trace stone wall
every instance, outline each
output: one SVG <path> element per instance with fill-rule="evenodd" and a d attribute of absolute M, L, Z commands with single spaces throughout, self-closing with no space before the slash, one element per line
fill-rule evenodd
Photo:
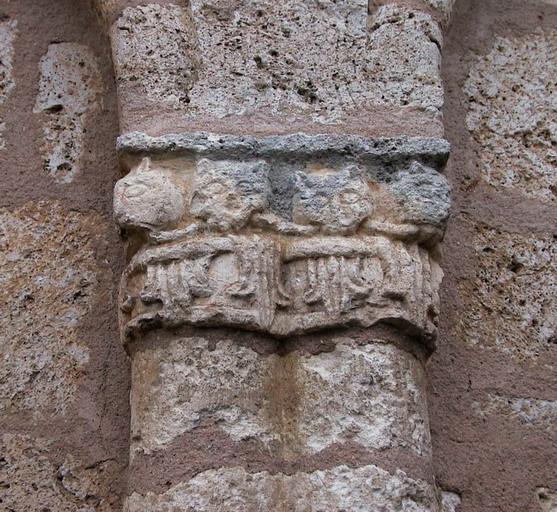
<path fill-rule="evenodd" d="M 17 0 L 0 6 L 0 282 L 0 511 L 111 511 L 130 510 L 245 510 L 293 509 L 369 511 L 369 502 L 388 510 L 433 510 L 438 497 L 430 484 L 435 478 L 445 512 L 554 512 L 557 508 L 557 339 L 557 250 L 557 6 L 553 0 L 444 0 L 355 1 L 312 10 L 313 2 L 250 2 L 158 2 L 147 7 L 137 1 Z M 205 331 L 174 324 L 171 339 L 150 332 L 133 346 L 131 366 L 120 342 L 117 297 L 125 257 L 113 219 L 112 188 L 122 172 L 141 163 L 132 156 L 118 162 L 115 137 L 132 130 L 144 130 L 155 138 L 120 140 L 120 150 L 137 150 L 137 144 L 168 144 L 163 135 L 181 130 L 238 133 L 246 123 L 258 138 L 301 130 L 311 134 L 446 138 L 453 148 L 445 173 L 452 187 L 452 212 L 443 246 L 438 346 L 425 367 L 407 346 L 412 342 L 379 330 L 370 335 L 366 323 L 285 342 L 258 332 L 231 332 L 221 325 Z M 210 196 L 196 210 L 218 230 L 229 221 L 211 213 Z M 125 209 L 117 218 L 124 230 L 133 223 Z"/>
<path fill-rule="evenodd" d="M 0 511 L 120 511 L 127 462 L 129 421 L 129 364 L 119 342 L 116 307 L 116 285 L 122 264 L 120 239 L 112 221 L 112 188 L 119 174 L 114 141 L 118 131 L 117 107 L 110 52 L 100 24 L 86 2 L 39 0 L 25 0 L 0 4 L 0 117 L 2 124 L 0 166 Z"/>
<path fill-rule="evenodd" d="M 557 182 L 556 81 L 557 9 L 553 1 L 457 1 L 444 55 L 444 73 L 446 88 L 445 124 L 453 152 L 446 173 L 453 187 L 453 210 L 444 245 L 444 277 L 439 348 L 428 365 L 429 394 L 436 472 L 441 488 L 460 494 L 463 511 L 556 511 L 557 476 L 553 466 L 556 458 L 557 356 L 556 334 L 557 260 Z"/>

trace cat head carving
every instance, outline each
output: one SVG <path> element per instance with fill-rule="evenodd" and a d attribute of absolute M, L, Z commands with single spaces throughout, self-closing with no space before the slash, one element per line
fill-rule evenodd
<path fill-rule="evenodd" d="M 445 177 L 436 171 L 414 160 L 408 167 L 401 170 L 397 173 L 390 187 L 390 191 L 396 200 L 397 205 L 396 210 L 400 221 L 417 225 L 427 225 L 440 230 L 444 230 L 449 216 L 450 204 L 450 187 Z"/>
<path fill-rule="evenodd" d="M 263 211 L 268 205 L 268 198 L 270 194 L 270 186 L 268 177 L 269 167 L 267 163 L 261 160 L 246 162 L 228 160 L 214 161 L 207 159 L 203 159 L 198 162 L 190 210 L 193 215 L 207 222 L 209 226 L 222 231 L 240 228 L 247 224 L 252 214 Z"/>
<path fill-rule="evenodd" d="M 114 216 L 117 223 L 124 228 L 137 228 L 154 229 L 172 226 L 180 220 L 186 211 L 182 192 L 178 188 L 163 171 L 155 167 L 149 158 L 144 158 L 138 166 L 133 169 L 130 173 L 116 183 L 114 191 Z"/>
<path fill-rule="evenodd" d="M 298 172 L 296 176 L 296 192 L 293 199 L 293 207 L 292 214 L 294 222 L 301 224 L 317 225 L 323 233 L 336 234 L 347 234 L 355 232 L 359 225 L 370 215 L 372 208 L 372 202 L 369 188 L 357 167 L 353 166 L 342 169 L 341 171 L 322 175 Z"/>

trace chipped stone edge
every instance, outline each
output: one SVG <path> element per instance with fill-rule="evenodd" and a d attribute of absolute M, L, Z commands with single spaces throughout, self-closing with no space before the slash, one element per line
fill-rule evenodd
<path fill-rule="evenodd" d="M 448 5 L 435 5 L 432 0 L 369 0 L 368 5 L 368 11 L 371 16 L 375 16 L 378 10 L 383 7 L 390 6 L 412 12 L 420 12 L 431 17 L 433 21 L 439 24 L 445 33 L 452 20 L 452 13 L 454 9 L 455 0 L 449 1 Z"/>
<path fill-rule="evenodd" d="M 450 143 L 442 138 L 403 137 L 383 138 L 368 138 L 352 135 L 311 135 L 300 133 L 262 137 L 217 134 L 206 132 L 178 133 L 159 136 L 151 136 L 141 132 L 128 132 L 117 138 L 117 148 L 120 154 L 136 154 L 191 153 L 201 156 L 236 157 L 256 156 L 263 157 L 321 157 L 334 155 L 338 156 L 357 157 L 370 163 L 401 163 L 415 159 L 419 159 L 441 171 L 448 160 L 450 149 Z"/>

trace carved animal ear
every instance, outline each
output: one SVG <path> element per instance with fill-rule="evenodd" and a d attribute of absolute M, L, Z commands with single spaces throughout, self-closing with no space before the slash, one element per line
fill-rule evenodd
<path fill-rule="evenodd" d="M 211 169 L 212 161 L 206 158 L 201 158 L 197 163 L 197 170 L 201 172 L 206 172 Z"/>
<path fill-rule="evenodd" d="M 137 167 L 136 172 L 141 172 L 148 171 L 151 167 L 151 158 L 149 157 L 145 157 L 141 160 L 140 164 Z"/>
<path fill-rule="evenodd" d="M 342 169 L 342 174 L 345 175 L 350 178 L 361 178 L 363 173 L 361 169 L 356 165 L 351 165 L 347 166 Z"/>
<path fill-rule="evenodd" d="M 306 190 L 311 187 L 310 180 L 307 174 L 304 173 L 300 171 L 297 171 L 295 175 L 295 184 L 297 189 L 302 190 Z"/>
<path fill-rule="evenodd" d="M 408 172 L 411 174 L 418 174 L 423 172 L 426 168 L 423 164 L 416 160 L 412 160 L 408 166 L 407 167 Z"/>

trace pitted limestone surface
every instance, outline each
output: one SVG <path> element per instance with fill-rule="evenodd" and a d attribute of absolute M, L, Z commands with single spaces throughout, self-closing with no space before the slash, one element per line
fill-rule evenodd
<path fill-rule="evenodd" d="M 135 493 L 129 497 L 124 508 L 125 512 L 138 512 L 146 510 L 161 512 L 175 508 L 185 512 L 216 512 L 225 509 L 231 512 L 242 512 L 248 510 L 262 510 L 271 511 L 286 510 L 294 512 L 319 512 L 325 510 L 329 512 L 368 512 L 372 510 L 387 510 L 391 512 L 439 512 L 436 495 L 432 486 L 424 481 L 410 479 L 402 470 L 391 474 L 376 466 L 370 465 L 357 468 L 340 466 L 333 469 L 292 475 L 261 473 L 248 473 L 242 468 L 235 467 L 203 472 L 189 481 L 176 485 L 163 494 L 148 494 L 144 496 Z"/>
<path fill-rule="evenodd" d="M 48 440 L 39 438 L 35 439 L 25 436 L 5 433 L 0 439 L 0 453 L 2 454 L 0 468 L 0 484 L 2 491 L 0 495 L 1 510 L 10 511 L 35 510 L 50 510 L 58 512 L 114 512 L 114 498 L 107 493 L 110 483 L 112 461 L 104 461 L 93 467 L 86 467 L 79 461 L 69 456 L 59 463 L 54 462 L 56 450 Z"/>
<path fill-rule="evenodd" d="M 555 169 L 557 162 L 557 122 L 555 118 L 557 107 L 557 87 L 555 83 L 557 72 L 557 31 L 545 32 L 540 31 L 531 35 L 516 39 L 498 38 L 487 55 L 479 56 L 472 68 L 464 88 L 469 104 L 467 125 L 477 145 L 483 179 L 501 191 L 511 188 L 537 199 L 554 202 L 557 197 L 557 176 Z"/>
<path fill-rule="evenodd" d="M 528 236 L 508 233 L 486 228 L 478 228 L 474 244 L 478 263 L 475 280 L 471 283 L 464 285 L 470 297 L 478 297 L 464 316 L 462 322 L 464 337 L 470 343 L 509 353 L 520 359 L 542 356 L 556 340 L 557 318 L 557 263 L 555 239 L 551 236 Z"/>
<path fill-rule="evenodd" d="M 49 45 L 46 55 L 41 59 L 40 66 L 41 77 L 34 112 L 42 114 L 44 141 L 43 149 L 44 159 L 43 170 L 59 183 L 70 183 L 81 170 L 80 161 L 84 148 L 88 114 L 100 107 L 100 95 L 103 89 L 102 79 L 95 55 L 88 47 L 75 43 L 54 43 Z"/>
<path fill-rule="evenodd" d="M 461 497 L 457 494 L 453 492 L 443 491 L 441 494 L 441 512 L 459 512 L 461 503 L 462 502 Z"/>
<path fill-rule="evenodd" d="M 232 6 L 225 2 L 197 0 L 192 3 L 193 17 L 197 28 L 200 54 L 204 67 L 192 91 L 190 108 L 200 114 L 205 111 L 217 117 L 235 114 L 243 115 L 264 110 L 278 116 L 290 113 L 309 116 L 313 121 L 326 124 L 345 120 L 348 115 L 373 105 L 412 106 L 422 108 L 439 107 L 442 101 L 439 74 L 439 50 L 431 38 L 440 43 L 441 35 L 435 23 L 426 15 L 389 7 L 382 8 L 372 21 L 373 29 L 368 28 L 367 1 L 362 0 L 307 2 L 238 1 Z"/>
<path fill-rule="evenodd" d="M 13 75 L 14 43 L 17 32 L 17 21 L 8 19 L 0 21 L 0 150 L 3 148 L 5 143 L 2 137 L 3 132 L 6 127 L 3 121 L 2 109 L 5 102 L 16 85 Z"/>
<path fill-rule="evenodd" d="M 450 145 L 445 139 L 436 137 L 400 137 L 370 138 L 348 134 L 341 135 L 293 133 L 288 135 L 258 137 L 247 135 L 242 136 L 204 132 L 174 133 L 161 136 L 153 136 L 140 132 L 126 132 L 118 138 L 117 145 L 120 153 L 164 155 L 185 154 L 206 157 L 242 159 L 254 155 L 263 158 L 284 158 L 299 159 L 331 157 L 356 160 L 373 164 L 378 168 L 382 164 L 401 165 L 414 159 L 440 170 L 446 163 L 449 155 Z"/>
<path fill-rule="evenodd" d="M 202 66 L 198 82 L 192 87 L 189 109 L 197 115 L 207 114 L 217 117 L 252 114 L 263 111 L 276 116 L 294 114 L 311 116 L 312 120 L 324 123 L 336 122 L 342 117 L 345 110 L 352 111 L 368 88 L 366 66 L 370 63 L 366 54 L 367 32 L 367 1 L 353 0 L 337 3 L 330 1 L 316 3 L 302 2 L 242 1 L 230 2 L 197 0 L 191 3 L 193 17 L 197 30 Z"/>
<path fill-rule="evenodd" d="M 443 13 L 446 19 L 449 19 L 454 6 L 456 0 L 426 0 L 427 4 Z"/>
<path fill-rule="evenodd" d="M 520 397 L 497 394 L 489 394 L 484 404 L 475 403 L 474 408 L 479 416 L 485 417 L 495 413 L 519 418 L 521 422 L 527 425 L 543 429 L 549 432 L 555 432 L 555 425 L 557 425 L 557 400 L 544 400 L 526 397 Z"/>
<path fill-rule="evenodd" d="M 443 90 L 440 74 L 441 55 L 440 50 L 443 43 L 441 30 L 429 15 L 398 7 L 392 4 L 380 8 L 371 21 L 371 29 L 369 49 L 371 53 L 369 57 L 373 65 L 370 85 L 378 96 L 374 101 L 397 106 L 417 106 L 436 115 L 443 105 Z"/>
<path fill-rule="evenodd" d="M 112 28 L 112 38 L 114 59 L 120 91 L 125 99 L 124 108 L 142 100 L 169 105 L 173 108 L 185 108 L 189 101 L 189 92 L 197 76 L 196 51 L 196 36 L 188 10 L 174 5 L 165 6 L 153 4 L 126 8 Z"/>
<path fill-rule="evenodd" d="M 557 509 L 557 492 L 553 492 L 549 489 L 541 487 L 541 488 L 536 489 L 536 493 L 538 502 L 541 508 L 542 512 L 555 512 Z"/>
<path fill-rule="evenodd" d="M 3 390 L 0 409 L 4 414 L 20 411 L 28 411 L 40 417 L 45 414 L 62 414 L 73 399 L 81 376 L 89 359 L 89 352 L 79 334 L 79 323 L 90 310 L 101 282 L 107 283 L 110 275 L 99 268 L 95 259 L 94 236 L 103 225 L 108 229 L 98 216 L 69 213 L 58 203 L 29 204 L 16 210 L 0 210 L 0 265 L 2 269 L 0 295 L 2 314 L 0 318 L 0 333 L 3 360 L 0 366 L 0 380 Z"/>
<path fill-rule="evenodd" d="M 443 101 L 439 70 L 441 33 L 437 23 L 427 14 L 393 6 L 382 7 L 369 21 L 367 0 L 304 2 L 289 1 L 278 3 L 268 0 L 244 0 L 232 2 L 217 0 L 193 0 L 189 9 L 172 6 L 151 5 L 126 9 L 113 28 L 112 34 L 118 81 L 123 95 L 130 100 L 124 107 L 133 110 L 137 94 L 162 107 L 182 111 L 187 118 L 202 121 L 232 117 L 310 120 L 314 123 L 328 125 L 346 122 L 352 117 L 364 119 L 364 112 L 371 116 L 377 107 L 410 107 L 437 116 Z"/>
<path fill-rule="evenodd" d="M 225 338 L 213 346 L 209 340 L 199 337 L 173 339 L 167 343 L 134 353 L 132 367 L 132 453 L 162 449 L 182 433 L 193 430 L 202 422 L 215 423 L 234 440 L 258 439 L 264 449 L 281 456 L 296 457 L 319 452 L 336 443 L 352 441 L 371 449 L 403 448 L 421 455 L 429 455 L 430 444 L 423 367 L 413 356 L 392 345 L 377 343 L 357 347 L 348 339 L 339 339 L 334 352 L 310 356 L 294 352 L 286 356 L 262 356 Z"/>

